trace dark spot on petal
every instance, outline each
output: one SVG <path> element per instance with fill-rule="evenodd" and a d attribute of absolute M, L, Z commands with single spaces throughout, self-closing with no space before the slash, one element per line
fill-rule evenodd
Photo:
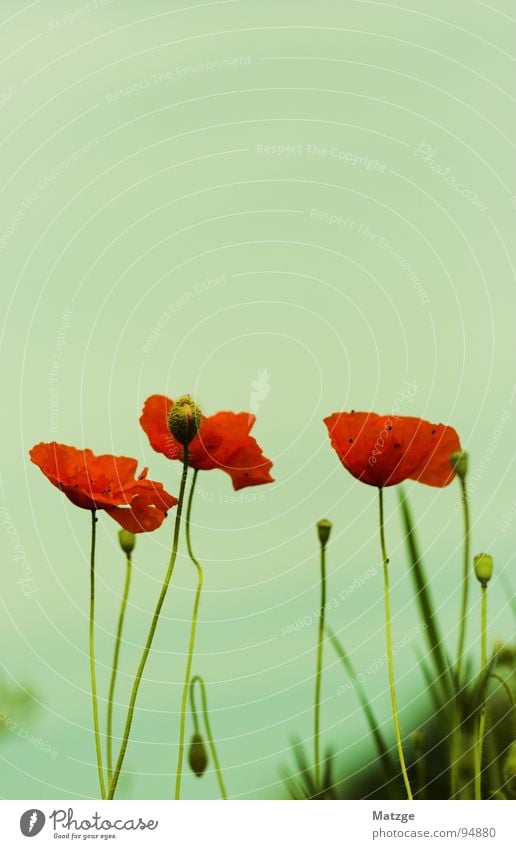
<path fill-rule="evenodd" d="M 431 431 L 432 435 L 435 435 L 436 431 L 435 429 L 431 429 L 433 430 Z"/>
<path fill-rule="evenodd" d="M 392 429 L 392 425 L 387 425 L 387 428 L 385 428 L 389 431 L 393 430 Z"/>
<path fill-rule="evenodd" d="M 396 448 L 400 448 L 401 447 L 400 442 L 399 444 L 398 442 L 394 444 L 395 449 Z"/>
<path fill-rule="evenodd" d="M 353 442 L 353 438 L 351 436 L 348 440 L 349 443 L 352 443 Z"/>

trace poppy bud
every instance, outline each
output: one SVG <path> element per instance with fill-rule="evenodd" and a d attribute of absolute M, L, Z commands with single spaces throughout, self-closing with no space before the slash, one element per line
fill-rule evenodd
<path fill-rule="evenodd" d="M 320 543 L 324 547 L 327 543 L 330 535 L 332 524 L 328 519 L 322 519 L 317 524 L 318 535 Z"/>
<path fill-rule="evenodd" d="M 208 757 L 203 738 L 199 733 L 194 733 L 191 740 L 188 757 L 190 766 L 197 777 L 201 777 L 205 771 L 208 763 Z"/>
<path fill-rule="evenodd" d="M 459 478 L 463 480 L 465 479 L 468 471 L 468 466 L 469 456 L 466 451 L 454 451 L 451 456 L 451 462 L 454 469 Z"/>
<path fill-rule="evenodd" d="M 126 555 L 130 556 L 135 546 L 136 540 L 136 535 L 129 531 L 123 529 L 118 532 L 119 543 L 121 548 Z"/>
<path fill-rule="evenodd" d="M 482 553 L 474 556 L 474 568 L 477 579 L 484 585 L 491 579 L 493 570 L 493 558 L 488 554 Z"/>
<path fill-rule="evenodd" d="M 174 438 L 184 446 L 189 444 L 196 435 L 200 426 L 202 418 L 202 412 L 190 395 L 184 395 L 175 401 L 170 410 L 168 421 L 168 427 Z"/>

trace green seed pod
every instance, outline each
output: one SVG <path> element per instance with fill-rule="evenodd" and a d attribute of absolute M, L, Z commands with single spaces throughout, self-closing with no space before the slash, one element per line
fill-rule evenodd
<path fill-rule="evenodd" d="M 188 756 L 190 767 L 197 777 L 201 777 L 207 768 L 208 760 L 208 755 L 204 741 L 201 735 L 197 733 L 193 733 L 191 741 Z"/>
<path fill-rule="evenodd" d="M 457 451 L 452 453 L 451 458 L 451 462 L 454 469 L 459 478 L 463 480 L 465 479 L 468 471 L 469 457 L 468 453 L 465 451 Z"/>
<path fill-rule="evenodd" d="M 324 546 L 327 544 L 330 534 L 332 527 L 332 523 L 326 519 L 322 519 L 317 524 L 317 528 L 319 540 L 321 545 Z"/>
<path fill-rule="evenodd" d="M 168 427 L 174 438 L 184 446 L 189 444 L 196 435 L 200 426 L 202 418 L 202 412 L 192 397 L 188 395 L 184 395 L 176 400 L 170 410 L 168 421 Z"/>
<path fill-rule="evenodd" d="M 491 579 L 493 571 L 493 558 L 488 554 L 482 553 L 474 556 L 474 566 L 476 577 L 482 584 L 486 584 Z"/>
<path fill-rule="evenodd" d="M 119 531 L 118 535 L 120 547 L 127 556 L 130 556 L 135 547 L 136 541 L 136 535 L 126 530 L 123 529 Z"/>

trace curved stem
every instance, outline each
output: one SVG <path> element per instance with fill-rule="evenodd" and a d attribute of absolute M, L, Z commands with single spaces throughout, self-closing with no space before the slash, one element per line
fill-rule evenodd
<path fill-rule="evenodd" d="M 317 792 L 321 791 L 321 769 L 320 746 L 320 708 L 322 681 L 323 651 L 326 599 L 326 559 L 325 555 L 326 547 L 326 543 L 321 542 L 320 551 L 320 562 L 321 574 L 320 589 L 321 595 L 318 632 L 315 689 L 314 722 L 314 751 L 315 783 Z"/>
<path fill-rule="evenodd" d="M 475 785 L 475 800 L 481 800 L 482 755 L 486 718 L 486 709 L 485 692 L 480 708 L 480 713 L 476 754 Z M 481 592 L 481 675 L 485 676 L 487 664 L 487 583 L 482 581 Z"/>
<path fill-rule="evenodd" d="M 175 798 L 180 800 L 182 769 L 184 754 L 187 703 L 194 649 L 200 599 L 203 583 L 203 570 L 192 549 L 190 529 L 191 513 L 194 491 L 199 470 L 195 470 L 190 490 L 186 514 L 186 538 L 188 554 L 197 571 L 197 583 L 190 632 L 190 636 L 185 676 L 182 695 L 180 729 L 179 747 L 175 789 Z"/>
<path fill-rule="evenodd" d="M 205 683 L 201 676 L 197 675 L 191 678 L 190 687 L 190 700 L 194 724 L 195 732 L 199 733 L 199 726 L 195 701 L 194 689 L 197 681 L 201 689 L 201 694 L 203 714 L 210 751 L 213 758 L 217 778 L 222 798 L 227 801 L 228 796 L 214 742 L 209 718 Z"/>
<path fill-rule="evenodd" d="M 408 798 L 412 800 L 413 796 L 406 767 L 402 744 L 395 687 L 393 660 L 390 604 L 389 591 L 389 585 L 388 560 L 385 540 L 384 517 L 383 488 L 379 487 L 379 513 L 380 537 L 384 576 L 384 589 L 388 667 L 391 701 L 397 747 L 401 770 Z"/>
<path fill-rule="evenodd" d="M 172 548 L 168 567 L 152 619 L 146 642 L 136 674 L 131 694 L 126 722 L 123 734 L 121 747 L 109 789 L 108 799 L 113 799 L 124 760 L 133 720 L 136 701 L 143 674 L 150 651 L 160 615 L 167 593 L 177 556 L 179 535 L 184 496 L 188 470 L 188 445 L 184 449 L 183 465 L 180 488 L 175 521 Z"/>
<path fill-rule="evenodd" d="M 470 556 L 470 533 L 471 535 L 469 505 L 466 480 L 464 476 L 460 476 L 459 481 L 461 489 L 461 498 L 463 507 L 464 541 L 462 596 L 460 613 L 456 671 L 456 691 L 454 700 L 453 725 L 451 734 L 450 775 L 450 794 L 452 799 L 456 797 L 458 790 L 458 765 L 460 757 L 461 737 L 461 725 L 462 721 L 459 694 L 462 684 L 462 670 L 467 621 L 469 586 Z"/>
<path fill-rule="evenodd" d="M 469 587 L 470 557 L 470 536 L 471 532 L 470 523 L 469 501 L 468 501 L 466 480 L 461 476 L 459 480 L 461 488 L 461 498 L 463 506 L 464 528 L 464 549 L 463 572 L 462 597 L 460 617 L 456 675 L 457 679 L 457 685 L 460 689 L 464 649 L 466 633 Z"/>
<path fill-rule="evenodd" d="M 506 693 L 508 699 L 513 709 L 516 707 L 515 699 L 506 679 L 499 675 L 495 672 L 491 672 L 488 677 L 492 678 L 498 681 L 503 687 Z"/>
<path fill-rule="evenodd" d="M 90 670 L 92 697 L 94 730 L 99 781 L 102 799 L 106 799 L 106 792 L 104 780 L 100 734 L 97 688 L 95 662 L 94 633 L 95 605 L 95 560 L 96 538 L 96 511 L 92 510 L 90 569 L 90 601 L 89 624 L 89 642 Z"/>
<path fill-rule="evenodd" d="M 107 719 L 107 764 L 108 784 L 112 780 L 112 739 L 113 707 L 121 642 L 124 622 L 130 588 L 132 569 L 131 554 L 126 556 L 126 572 L 124 590 L 119 615 L 113 658 L 112 671 L 110 681 L 108 700 Z"/>

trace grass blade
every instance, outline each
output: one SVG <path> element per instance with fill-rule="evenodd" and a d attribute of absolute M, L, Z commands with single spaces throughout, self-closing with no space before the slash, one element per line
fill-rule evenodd
<path fill-rule="evenodd" d="M 391 758 L 386 744 L 373 711 L 362 686 L 358 680 L 355 670 L 352 663 L 339 640 L 333 630 L 327 626 L 326 632 L 332 644 L 334 649 L 352 682 L 368 723 L 377 748 L 378 752 L 386 777 L 390 780 L 395 772 Z"/>
<path fill-rule="evenodd" d="M 452 693 L 449 665 L 443 648 L 432 601 L 421 558 L 413 521 L 407 498 L 402 488 L 398 487 L 398 491 L 405 539 L 411 567 L 411 573 L 416 590 L 416 596 L 423 620 L 427 626 L 425 633 L 437 672 L 446 696 L 450 697 Z"/>

